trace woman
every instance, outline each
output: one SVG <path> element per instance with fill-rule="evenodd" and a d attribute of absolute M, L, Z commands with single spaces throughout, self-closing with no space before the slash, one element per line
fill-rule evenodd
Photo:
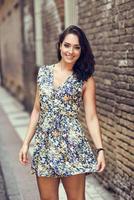
<path fill-rule="evenodd" d="M 71 25 L 66 29 L 63 32 L 59 37 L 59 41 L 57 47 L 58 58 L 59 62 L 55 64 L 41 67 L 39 70 L 37 80 L 37 89 L 35 101 L 27 134 L 19 154 L 19 159 L 22 164 L 27 164 L 28 162 L 27 154 L 30 142 L 35 134 L 35 139 L 34 150 L 32 158 L 32 171 L 34 174 L 35 172 L 41 200 L 58 200 L 58 189 L 60 181 L 61 180 L 67 195 L 68 200 L 85 200 L 85 179 L 87 174 L 94 172 L 102 172 L 105 167 L 104 149 L 103 149 L 99 123 L 96 111 L 95 92 L 95 82 L 92 75 L 94 71 L 94 58 L 88 41 L 83 31 L 79 27 Z M 78 117 L 80 105 L 83 100 L 87 126 L 97 150 L 97 160 L 92 150 L 85 135 L 81 124 Z"/>

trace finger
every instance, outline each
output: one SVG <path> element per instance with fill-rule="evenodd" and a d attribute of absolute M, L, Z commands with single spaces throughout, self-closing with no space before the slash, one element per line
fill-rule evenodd
<path fill-rule="evenodd" d="M 104 170 L 105 166 L 102 164 L 101 164 L 99 169 L 98 172 L 102 172 Z"/>
<path fill-rule="evenodd" d="M 23 153 L 23 163 L 25 164 L 29 163 L 28 162 L 27 154 L 25 153 Z"/>
<path fill-rule="evenodd" d="M 96 168 L 98 172 L 100 169 L 100 163 L 98 163 Z"/>
<path fill-rule="evenodd" d="M 98 161 L 97 168 L 98 171 L 100 171 L 102 167 L 103 163 L 100 161 Z"/>
<path fill-rule="evenodd" d="M 23 153 L 21 151 L 19 154 L 19 161 L 22 165 L 23 163 Z"/>
<path fill-rule="evenodd" d="M 27 159 L 24 153 L 22 152 L 20 152 L 19 155 L 19 162 L 23 165 L 25 165 L 27 163 Z"/>

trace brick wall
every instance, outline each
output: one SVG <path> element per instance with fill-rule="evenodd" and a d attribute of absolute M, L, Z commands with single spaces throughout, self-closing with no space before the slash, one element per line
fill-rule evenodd
<path fill-rule="evenodd" d="M 43 36 L 44 42 L 43 40 L 44 48 L 44 63 L 47 64 L 51 64 L 56 62 L 57 60 L 56 48 L 56 44 L 58 36 L 61 32 L 64 26 L 64 4 L 63 0 L 50 0 L 52 1 L 47 0 L 45 2 L 44 0 L 42 4 L 43 28 Z"/>
<path fill-rule="evenodd" d="M 64 0 L 55 0 L 56 8 L 58 12 L 59 17 L 61 22 L 61 28 L 63 31 L 64 27 Z"/>
<path fill-rule="evenodd" d="M 103 144 L 105 151 L 107 166 L 106 170 L 101 174 L 96 175 L 97 179 L 101 182 L 108 188 L 112 190 L 119 195 L 118 199 L 132 199 L 134 195 L 132 177 L 133 173 L 132 168 L 134 169 L 132 149 L 133 151 L 134 142 L 132 139 L 133 130 L 134 108 L 133 109 L 134 101 L 134 88 L 132 84 L 134 80 L 134 72 L 133 68 L 134 64 L 134 53 L 133 44 L 134 40 L 133 36 L 134 32 L 134 14 L 133 16 L 134 8 L 134 0 L 103 1 L 99 1 L 85 0 L 87 1 L 78 0 L 79 20 L 79 24 L 86 33 L 91 44 L 96 60 L 96 71 L 95 75 L 97 91 L 97 108 L 102 132 Z"/>
<path fill-rule="evenodd" d="M 119 195 L 118 199 L 130 200 L 134 194 L 134 186 L 132 180 L 133 156 L 132 152 L 134 144 L 132 137 L 134 107 L 133 109 L 134 88 L 132 84 L 134 79 L 133 64 L 134 48 L 133 50 L 134 18 L 133 14 L 134 8 L 134 0 L 105 0 L 101 1 L 91 0 L 77 0 L 79 16 L 79 24 L 85 32 L 90 42 L 96 59 L 96 70 L 95 75 L 97 91 L 97 108 L 102 132 L 103 144 L 105 151 L 107 167 L 102 174 L 96 174 L 96 178 L 108 188 Z M 33 1 L 24 0 L 26 1 L 21 1 L 21 6 L 22 42 L 21 44 L 23 48 L 23 67 L 17 68 L 15 70 L 20 70 L 17 74 L 16 81 L 18 79 L 25 88 L 25 104 L 28 109 L 31 109 L 34 100 L 35 90 L 34 74 L 35 68 L 34 19 L 34 12 Z M 57 61 L 55 45 L 59 34 L 64 27 L 64 0 L 46 0 L 42 1 L 43 37 L 44 64 L 49 64 Z M 84 124 L 84 113 L 82 109 L 81 114 L 81 118 Z M 15 56 L 17 62 L 20 57 Z M 21 74 L 23 70 L 24 80 Z M 0 60 L 3 62 L 3 56 Z M 10 38 L 8 34 L 7 38 Z M 85 124 L 84 126 L 87 131 Z"/>
<path fill-rule="evenodd" d="M 23 60 L 22 53 L 21 28 L 20 11 L 20 7 L 17 1 L 10 0 L 12 1 L 4 1 L 2 5 L 1 3 L 0 10 L 0 53 L 1 67 L 2 81 L 4 86 L 10 90 L 13 94 L 17 96 L 19 100 L 23 101 L 24 99 L 24 94 L 23 73 L 22 66 Z"/>
<path fill-rule="evenodd" d="M 23 0 L 25 1 L 20 1 L 21 3 L 21 16 L 22 30 L 23 42 L 22 40 L 23 46 L 23 69 L 24 77 L 25 93 L 25 97 L 24 102 L 26 109 L 30 110 L 32 109 L 35 98 L 35 69 L 36 71 L 35 64 L 36 66 L 35 57 L 35 37 L 34 12 L 34 8 L 33 1 L 31 0 Z"/>
<path fill-rule="evenodd" d="M 0 68 L 2 76 L 2 82 L 5 87 L 14 94 L 17 98 L 23 102 L 28 110 L 31 110 L 33 105 L 35 94 L 35 49 L 34 26 L 34 12 L 33 1 L 27 1 L 29 0 L 22 1 L 13 0 L 9 1 L 5 1 L 0 7 L 0 28 L 1 26 L 0 33 L 0 54 L 1 66 Z"/>
<path fill-rule="evenodd" d="M 1 74 L 3 75 L 2 80 L 5 86 L 17 96 L 25 105 L 26 109 L 30 111 L 32 109 L 34 101 L 36 85 L 35 84 L 36 63 L 35 56 L 35 35 L 34 4 L 32 0 L 27 0 L 21 1 L 13 0 L 11 1 L 4 1 L 0 8 L 0 22 L 2 28 L 0 32 L 0 42 L 1 40 L 0 49 L 0 59 L 1 63 L 0 66 Z M 64 27 L 64 0 L 47 0 L 42 2 L 42 16 L 43 38 L 44 64 L 54 63 L 57 61 L 56 50 L 56 44 L 58 36 L 61 31 Z"/>

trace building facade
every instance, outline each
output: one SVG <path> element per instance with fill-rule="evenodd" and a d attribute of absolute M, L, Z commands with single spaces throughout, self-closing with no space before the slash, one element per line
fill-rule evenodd
<path fill-rule="evenodd" d="M 38 66 L 53 63 L 57 61 L 56 52 L 56 44 L 58 36 L 64 28 L 71 24 L 79 25 L 85 32 L 90 42 L 96 61 L 96 70 L 94 75 L 96 82 L 96 91 L 97 109 L 101 127 L 103 143 L 105 149 L 106 161 L 107 166 L 103 173 L 94 175 L 106 188 L 115 192 L 120 200 L 128 200 L 133 199 L 134 194 L 133 171 L 134 166 L 133 159 L 133 153 L 134 142 L 133 138 L 134 100 L 134 88 L 133 84 L 134 80 L 134 48 L 133 44 L 134 40 L 134 0 L 105 0 L 101 1 L 93 0 L 41 0 L 37 1 L 27 0 L 22 1 L 14 0 L 0 0 L 0 67 L 2 80 L 2 84 L 15 95 L 18 99 L 24 103 L 27 109 L 31 110 L 33 105 L 36 86 L 35 73 Z M 83 125 L 91 143 L 92 141 L 85 125 L 84 111 L 82 107 L 80 117 L 82 121 Z"/>

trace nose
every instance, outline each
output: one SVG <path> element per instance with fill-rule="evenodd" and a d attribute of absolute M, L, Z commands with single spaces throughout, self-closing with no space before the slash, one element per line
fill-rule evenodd
<path fill-rule="evenodd" d="M 70 47 L 69 49 L 69 53 L 73 53 L 73 47 Z"/>

